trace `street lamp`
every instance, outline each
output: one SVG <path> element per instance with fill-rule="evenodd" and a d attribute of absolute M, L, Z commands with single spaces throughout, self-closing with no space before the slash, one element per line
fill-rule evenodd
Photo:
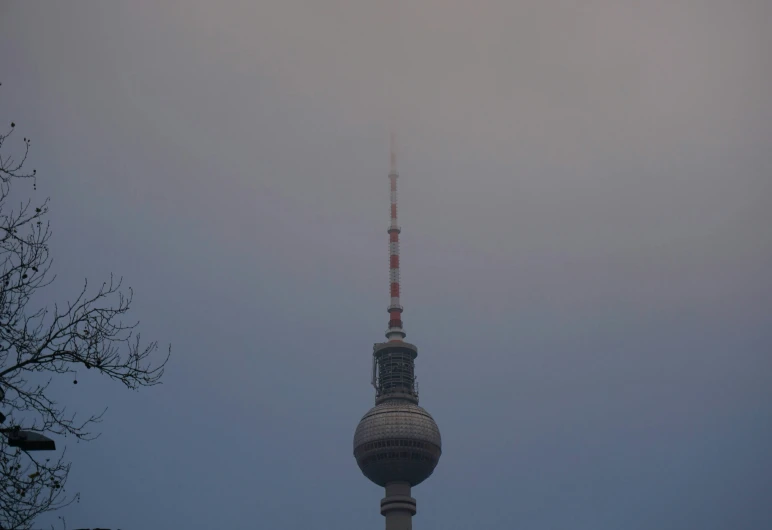
<path fill-rule="evenodd" d="M 0 433 L 5 434 L 8 440 L 9 447 L 17 447 L 25 451 L 51 451 L 56 450 L 55 441 L 41 434 L 31 431 L 22 430 L 17 428 L 12 428 L 8 429 L 0 429 Z"/>
<path fill-rule="evenodd" d="M 6 435 L 9 447 L 17 447 L 25 451 L 52 451 L 56 449 L 54 440 L 36 432 L 23 430 L 22 431 L 18 426 L 10 428 L 0 429 L 0 434 Z M 0 402 L 2 402 L 5 394 L 1 386 L 0 389 Z M 0 425 L 5 421 L 6 416 L 0 413 Z"/>

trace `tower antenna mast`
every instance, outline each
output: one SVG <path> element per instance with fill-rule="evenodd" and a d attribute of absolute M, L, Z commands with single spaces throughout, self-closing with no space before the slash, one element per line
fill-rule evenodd
<path fill-rule="evenodd" d="M 389 317 L 388 328 L 386 335 L 387 341 L 400 341 L 405 338 L 406 334 L 403 329 L 402 316 L 403 308 L 400 302 L 400 267 L 399 236 L 401 229 L 398 223 L 397 212 L 397 184 L 398 174 L 396 166 L 396 141 L 394 132 L 390 132 L 390 170 L 389 174 L 390 186 L 390 206 L 391 218 L 388 230 L 389 238 L 389 254 L 390 304 L 388 308 Z"/>

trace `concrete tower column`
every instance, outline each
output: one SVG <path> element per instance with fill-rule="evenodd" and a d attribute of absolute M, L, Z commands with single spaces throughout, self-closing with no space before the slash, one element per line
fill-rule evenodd
<path fill-rule="evenodd" d="M 392 482 L 385 485 L 385 496 L 381 501 L 381 514 L 385 517 L 386 523 L 386 530 L 412 530 L 412 516 L 416 514 L 416 500 L 411 497 L 411 487 L 409 482 Z"/>

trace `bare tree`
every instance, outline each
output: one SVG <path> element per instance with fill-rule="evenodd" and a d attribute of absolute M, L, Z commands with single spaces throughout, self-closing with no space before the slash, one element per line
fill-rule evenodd
<path fill-rule="evenodd" d="M 64 375 L 85 367 L 134 389 L 159 384 L 170 352 L 157 357 L 158 343 L 142 344 L 135 324 L 124 324 L 122 320 L 130 309 L 133 293 L 121 291 L 121 281 L 112 278 L 95 289 L 88 289 L 88 281 L 78 296 L 64 307 L 54 304 L 37 306 L 44 297 L 40 292 L 53 281 L 48 243 L 51 235 L 49 223 L 45 221 L 49 200 L 33 206 L 31 198 L 21 202 L 14 210 L 9 205 L 12 187 L 30 184 L 36 190 L 36 172 L 24 169 L 31 143 L 27 137 L 18 143 L 17 156 L 6 154 L 16 131 L 15 123 L 10 123 L 0 135 L 0 422 L 7 433 L 21 427 L 26 430 L 84 440 L 94 440 L 93 425 L 101 421 L 104 412 L 80 419 L 54 400 L 49 385 L 57 375 Z M 64 454 L 52 459 L 9 446 L 5 435 L 0 434 L 0 530 L 27 530 L 39 514 L 61 508 L 78 499 L 78 494 L 70 495 L 64 492 L 70 466 Z"/>

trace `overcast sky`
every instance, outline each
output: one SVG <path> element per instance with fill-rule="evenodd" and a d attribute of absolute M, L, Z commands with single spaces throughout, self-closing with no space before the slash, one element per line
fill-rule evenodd
<path fill-rule="evenodd" d="M 133 0 L 128 2 L 0 2 L 0 118 L 33 139 L 31 163 L 39 175 L 37 197 L 50 196 L 56 280 L 50 300 L 73 299 L 86 276 L 97 283 L 116 273 L 135 289 L 134 313 L 146 338 L 174 346 L 164 385 L 137 393 L 79 374 L 82 384 L 61 386 L 61 399 L 85 414 L 109 406 L 100 439 L 88 444 L 59 440 L 74 462 L 70 485 L 82 501 L 63 511 L 70 528 L 97 526 L 138 530 L 235 528 L 360 530 L 384 527 L 378 506 L 384 491 L 363 478 L 352 456 L 353 429 L 374 400 L 369 381 L 372 343 L 382 341 L 388 318 L 388 130 L 398 131 L 404 320 L 409 341 L 417 344 L 421 403 L 439 422 L 444 452 L 434 476 L 416 489 L 416 530 L 520 529 L 527 530 L 772 529 L 772 49 L 772 4 L 768 0 L 632 1 L 291 0 L 226 2 Z"/>

